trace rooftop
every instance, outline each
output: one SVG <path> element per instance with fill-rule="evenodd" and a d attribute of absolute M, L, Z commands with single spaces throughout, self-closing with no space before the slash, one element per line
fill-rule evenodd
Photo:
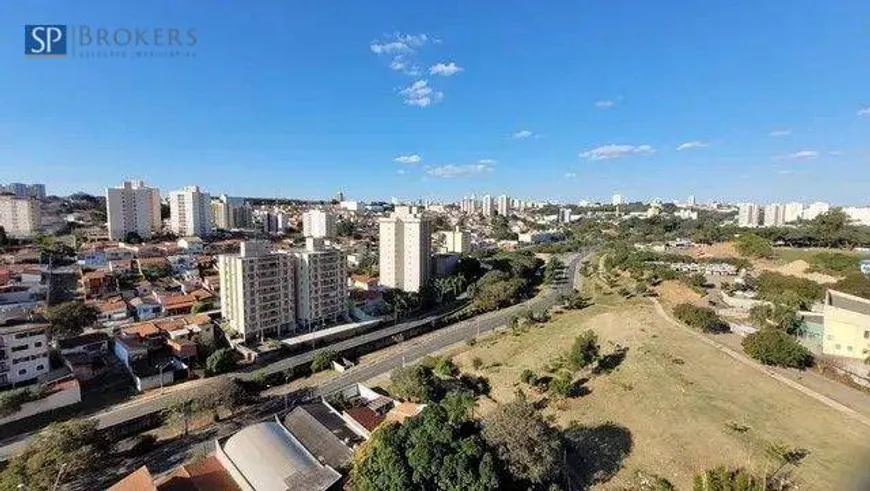
<path fill-rule="evenodd" d="M 103 332 L 92 332 L 84 334 L 71 338 L 61 339 L 57 341 L 58 348 L 62 350 L 69 349 L 73 349 L 77 347 L 108 341 L 108 335 Z"/>
<path fill-rule="evenodd" d="M 353 456 L 352 446 L 361 440 L 357 434 L 350 430 L 339 416 L 332 412 L 323 403 L 317 402 L 296 408 L 285 417 L 284 424 L 295 437 L 313 454 L 327 464 L 335 468 L 342 468 L 351 461 Z"/>
<path fill-rule="evenodd" d="M 158 482 L 157 489 L 161 491 L 241 491 L 238 486 L 229 474 L 223 467 L 215 455 L 211 454 L 203 460 L 182 465 L 168 476 L 164 477 Z"/>
<path fill-rule="evenodd" d="M 119 482 L 109 488 L 108 491 L 157 491 L 150 473 L 146 466 L 143 466 L 129 474 Z"/>
<path fill-rule="evenodd" d="M 870 299 L 867 299 L 853 295 L 829 289 L 826 296 L 826 304 L 835 308 L 841 309 L 865 315 L 870 316 Z"/>

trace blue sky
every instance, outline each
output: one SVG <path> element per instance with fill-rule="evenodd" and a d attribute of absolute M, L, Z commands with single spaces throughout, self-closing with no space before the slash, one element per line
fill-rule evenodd
<path fill-rule="evenodd" d="M 142 178 L 166 191 L 195 183 L 215 195 L 325 197 L 341 190 L 353 198 L 455 198 L 474 192 L 543 199 L 604 199 L 619 191 L 631 199 L 655 197 L 770 201 L 792 199 L 862 205 L 870 202 L 870 125 L 870 101 L 870 3 L 865 0 L 691 1 L 426 2 L 170 1 L 129 2 L 40 0 L 0 4 L 0 181 L 46 182 L 49 193 L 64 194 L 79 190 L 96 193 L 127 178 Z M 195 27 L 198 37 L 193 59 L 34 59 L 23 56 L 23 25 L 50 23 L 112 28 Z"/>

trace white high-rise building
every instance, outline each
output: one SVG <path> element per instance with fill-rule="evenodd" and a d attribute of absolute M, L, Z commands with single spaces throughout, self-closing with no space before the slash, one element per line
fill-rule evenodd
<path fill-rule="evenodd" d="M 804 208 L 804 204 L 797 202 L 791 202 L 784 205 L 784 223 L 791 223 L 799 220 L 802 216 Z"/>
<path fill-rule="evenodd" d="M 303 228 L 304 237 L 325 238 L 335 237 L 336 233 L 336 219 L 334 214 L 316 209 L 307 211 L 302 214 Z"/>
<path fill-rule="evenodd" d="M 262 340 L 266 337 L 280 337 L 295 331 L 295 258 L 292 254 L 271 252 L 267 241 L 247 241 L 241 243 L 239 254 L 218 256 L 221 294 L 221 312 L 227 326 L 248 340 Z"/>
<path fill-rule="evenodd" d="M 470 234 L 456 227 L 454 230 L 440 232 L 442 245 L 440 252 L 445 253 L 465 253 L 470 251 Z"/>
<path fill-rule="evenodd" d="M 500 195 L 497 199 L 497 211 L 499 215 L 507 217 L 510 213 L 511 209 L 511 199 L 506 195 Z"/>
<path fill-rule="evenodd" d="M 39 231 L 41 224 L 41 217 L 39 203 L 31 198 L 5 195 L 0 197 L 0 224 L 8 237 L 17 238 L 27 238 Z"/>
<path fill-rule="evenodd" d="M 44 184 L 30 184 L 28 187 L 28 195 L 33 198 L 40 199 L 44 199 L 46 196 L 46 190 Z"/>
<path fill-rule="evenodd" d="M 379 219 L 379 228 L 380 284 L 387 287 L 400 289 L 406 291 L 419 292 L 428 281 L 430 273 L 431 232 L 429 218 L 421 214 L 413 207 L 397 207 L 391 217 Z"/>
<path fill-rule="evenodd" d="M 625 198 L 620 194 L 614 194 L 612 197 L 611 203 L 613 206 L 617 206 L 625 204 Z"/>
<path fill-rule="evenodd" d="M 690 195 L 687 200 L 686 204 L 689 206 L 695 206 L 696 204 L 696 200 L 694 195 Z"/>
<path fill-rule="evenodd" d="M 23 183 L 11 183 L 4 187 L 7 192 L 12 194 L 16 197 L 24 198 L 29 196 L 28 185 Z"/>
<path fill-rule="evenodd" d="M 170 227 L 173 233 L 181 237 L 188 236 L 206 236 L 212 232 L 211 199 L 208 193 L 202 192 L 198 186 L 188 186 L 170 193 Z"/>
<path fill-rule="evenodd" d="M 153 234 L 161 232 L 162 227 L 159 190 L 145 185 L 142 180 L 136 181 L 126 181 L 119 187 L 106 189 L 107 215 L 107 227 L 110 240 L 123 241 L 128 233 L 134 232 L 144 239 L 149 239 Z"/>
<path fill-rule="evenodd" d="M 842 210 L 850 219 L 852 224 L 856 225 L 865 226 L 870 225 L 870 207 L 846 207 Z"/>
<path fill-rule="evenodd" d="M 222 195 L 219 197 L 211 199 L 211 208 L 213 228 L 227 230 L 245 228 L 251 228 L 252 224 L 251 216 L 252 211 L 242 198 L 235 198 Z"/>
<path fill-rule="evenodd" d="M 738 206 L 738 211 L 737 220 L 738 226 L 745 227 L 755 227 L 761 225 L 761 214 L 762 210 L 761 207 L 753 203 L 740 203 Z"/>
<path fill-rule="evenodd" d="M 560 223 L 564 223 L 566 224 L 571 223 L 572 219 L 572 210 L 569 208 L 562 208 L 559 210 L 559 214 L 558 218 Z"/>
<path fill-rule="evenodd" d="M 784 207 L 778 203 L 771 203 L 764 207 L 763 225 L 766 227 L 772 227 L 784 225 Z"/>
<path fill-rule="evenodd" d="M 484 216 L 492 216 L 493 212 L 495 211 L 493 199 L 491 195 L 486 195 L 482 198 L 481 207 L 481 211 Z"/>
<path fill-rule="evenodd" d="M 346 255 L 338 249 L 324 247 L 322 238 L 306 237 L 306 250 L 294 252 L 296 267 L 296 318 L 303 331 L 315 330 L 338 322 L 346 317 L 348 309 Z"/>
<path fill-rule="evenodd" d="M 830 204 L 823 202 L 814 202 L 804 209 L 803 214 L 803 220 L 811 220 L 815 219 L 819 215 L 826 213 L 830 210 Z"/>

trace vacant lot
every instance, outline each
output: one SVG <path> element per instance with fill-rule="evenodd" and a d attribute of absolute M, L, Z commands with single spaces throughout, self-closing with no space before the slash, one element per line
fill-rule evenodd
<path fill-rule="evenodd" d="M 619 306 L 594 306 L 583 311 L 562 314 L 542 327 L 531 326 L 528 332 L 518 335 L 504 334 L 482 341 L 454 358 L 465 371 L 472 371 L 472 359 L 479 358 L 484 364 L 477 372 L 490 378 L 493 400 L 509 401 L 518 389 L 529 390 L 517 381 L 522 370 L 529 368 L 544 376 L 544 366 L 566 350 L 581 331 L 592 328 L 600 337 L 603 354 L 611 353 L 619 346 L 629 348 L 623 362 L 610 374 L 589 375 L 588 393 L 562 404 L 550 404 L 545 410 L 564 428 L 572 422 L 597 426 L 610 421 L 627 429 L 630 437 L 620 433 L 618 445 L 630 447 L 630 454 L 621 463 L 622 469 L 611 479 L 595 489 L 619 489 L 630 484 L 637 471 L 658 474 L 671 480 L 680 489 L 688 489 L 694 472 L 717 465 L 746 466 L 760 471 L 773 465 L 764 452 L 772 441 L 808 450 L 809 454 L 793 474 L 805 490 L 852 489 L 847 482 L 854 470 L 866 468 L 866 458 L 870 458 L 870 428 L 734 360 L 660 318 L 645 300 L 634 300 Z M 493 403 L 481 403 L 480 413 L 490 410 Z"/>

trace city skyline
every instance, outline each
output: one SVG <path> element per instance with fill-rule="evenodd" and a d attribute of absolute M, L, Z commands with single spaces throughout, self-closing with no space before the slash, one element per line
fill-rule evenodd
<path fill-rule="evenodd" d="M 575 202 L 583 198 L 605 202 L 616 192 L 631 201 L 697 196 L 699 201 L 811 202 L 819 200 L 839 205 L 866 205 L 870 170 L 870 99 L 862 82 L 868 70 L 861 57 L 870 44 L 861 31 L 870 6 L 856 1 L 832 7 L 801 1 L 782 9 L 745 4 L 686 6 L 671 10 L 652 5 L 514 6 L 508 10 L 466 5 L 456 9 L 398 4 L 290 7 L 274 2 L 259 3 L 248 19 L 240 19 L 221 3 L 210 9 L 159 2 L 128 7 L 123 16 L 106 1 L 60 5 L 41 2 L 0 5 L 0 37 L 6 46 L 19 46 L 23 24 L 46 21 L 117 26 L 137 25 L 195 27 L 199 38 L 194 58 L 139 60 L 107 59 L 32 60 L 11 47 L 0 56 L 14 76 L 0 81 L 0 169 L 6 182 L 46 182 L 52 195 L 83 191 L 100 196 L 106 187 L 139 177 L 165 193 L 195 183 L 217 196 L 328 198 L 339 190 L 360 201 L 425 198 L 452 202 L 472 193 Z M 278 22 L 280 29 L 261 28 Z"/>

